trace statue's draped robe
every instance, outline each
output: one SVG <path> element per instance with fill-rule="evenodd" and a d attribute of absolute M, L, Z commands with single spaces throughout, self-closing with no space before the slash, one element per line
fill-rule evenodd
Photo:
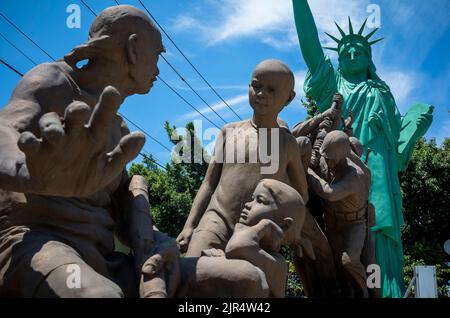
<path fill-rule="evenodd" d="M 376 224 L 372 229 L 375 238 L 377 261 L 381 269 L 382 297 L 402 297 L 403 285 L 403 251 L 401 241 L 401 227 L 403 223 L 401 195 L 398 172 L 406 167 L 410 159 L 414 143 L 410 134 L 410 128 L 402 130 L 402 119 L 389 88 L 384 82 L 380 80 L 372 67 L 372 78 L 358 84 L 353 84 L 345 79 L 340 69 L 335 70 L 329 59 L 325 58 L 312 75 L 309 71 L 304 82 L 305 93 L 313 98 L 317 103 L 319 111 L 323 111 L 330 107 L 332 100 L 332 96 L 338 91 L 344 96 L 343 115 L 345 119 L 351 110 L 354 114 L 353 133 L 364 144 L 364 154 L 362 158 L 365 162 L 368 148 L 371 150 L 368 161 L 368 165 L 372 173 L 372 181 L 369 199 L 375 207 L 376 213 Z M 409 126 L 404 123 L 403 127 Z M 402 149 L 400 154 L 398 148 Z"/>

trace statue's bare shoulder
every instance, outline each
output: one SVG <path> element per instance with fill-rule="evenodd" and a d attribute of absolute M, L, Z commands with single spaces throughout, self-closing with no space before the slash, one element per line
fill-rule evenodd
<path fill-rule="evenodd" d="M 53 63 L 45 63 L 37 66 L 25 75 L 18 84 L 5 108 L 0 113 L 0 117 L 19 131 L 29 130 L 34 131 L 37 126 L 37 122 L 42 114 L 54 111 L 62 115 L 66 106 L 75 98 L 73 85 L 58 65 L 58 61 Z"/>

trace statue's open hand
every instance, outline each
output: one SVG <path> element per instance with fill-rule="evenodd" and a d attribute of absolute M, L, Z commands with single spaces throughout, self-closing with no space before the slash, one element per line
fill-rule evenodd
<path fill-rule="evenodd" d="M 187 227 L 182 230 L 182 231 L 178 236 L 176 239 L 176 241 L 181 252 L 183 252 L 183 253 L 187 251 L 190 241 L 194 231 L 194 229 L 190 227 Z"/>
<path fill-rule="evenodd" d="M 257 224 L 260 228 L 262 233 L 264 233 L 260 240 L 260 246 L 269 252 L 274 251 L 272 252 L 277 252 L 280 250 L 283 238 L 284 233 L 280 226 L 271 220 L 267 219 L 263 219 Z"/>
<path fill-rule="evenodd" d="M 25 164 L 23 164 L 20 172 L 28 181 L 25 188 L 26 192 L 48 195 L 70 197 L 85 197 L 94 193 L 107 185 L 120 174 L 127 163 L 136 157 L 146 141 L 144 135 L 139 132 L 131 133 L 123 137 L 115 147 L 109 146 L 111 135 L 110 129 L 112 126 L 118 109 L 121 103 L 121 97 L 116 89 L 110 86 L 105 88 L 98 103 L 92 112 L 87 104 L 76 101 L 69 105 L 62 120 L 56 113 L 48 113 L 42 116 L 39 123 L 42 138 L 38 138 L 32 133 L 27 131 L 22 133 L 18 141 L 19 148 L 25 155 Z"/>
<path fill-rule="evenodd" d="M 279 251 L 283 237 L 283 230 L 273 221 L 269 219 L 261 219 L 256 225 L 250 226 L 238 224 L 235 228 L 235 232 L 229 242 L 236 241 L 237 245 L 242 244 L 255 245 L 259 246 L 267 251 Z"/>
<path fill-rule="evenodd" d="M 422 114 L 418 117 L 416 122 L 418 134 L 421 136 L 425 133 L 431 124 L 431 123 L 433 119 L 433 115 L 431 114 L 425 113 L 427 114 Z"/>
<path fill-rule="evenodd" d="M 157 244 L 152 252 L 152 256 L 146 261 L 142 267 L 142 272 L 149 280 L 159 276 L 164 277 L 167 294 L 168 297 L 173 297 L 180 283 L 181 276 L 180 261 L 180 254 L 177 246 L 171 239 Z"/>

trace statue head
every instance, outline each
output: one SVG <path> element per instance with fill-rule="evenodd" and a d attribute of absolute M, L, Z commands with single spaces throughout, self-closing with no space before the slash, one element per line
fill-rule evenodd
<path fill-rule="evenodd" d="M 292 187 L 282 182 L 271 179 L 263 179 L 258 184 L 254 191 L 251 201 L 246 203 L 240 216 L 239 223 L 250 226 L 254 226 L 260 221 L 264 219 L 269 219 L 273 221 L 283 229 L 284 233 L 284 237 L 283 241 L 288 244 L 293 243 L 299 240 L 305 217 L 305 208 L 303 200 L 299 193 Z"/>
<path fill-rule="evenodd" d="M 372 41 L 368 41 L 378 29 L 375 29 L 367 35 L 362 35 L 367 21 L 366 19 L 358 32 L 354 34 L 353 25 L 349 17 L 349 34 L 346 34 L 339 25 L 335 23 L 341 35 L 341 40 L 328 33 L 325 33 L 338 44 L 337 48 L 327 47 L 325 48 L 338 52 L 339 56 L 339 65 L 344 75 L 356 75 L 365 72 L 369 75 L 371 75 L 371 71 L 375 72 L 372 60 L 372 53 L 371 46 L 376 43 L 382 40 L 383 38 Z"/>
<path fill-rule="evenodd" d="M 255 114 L 264 116 L 271 115 L 277 118 L 278 113 L 287 105 L 292 101 L 295 96 L 294 86 L 295 84 L 295 79 L 293 73 L 287 65 L 277 60 L 265 60 L 257 65 L 252 75 L 251 82 L 249 86 L 249 102 L 255 113 Z"/>
<path fill-rule="evenodd" d="M 83 60 L 88 60 L 88 64 L 80 70 L 93 69 L 98 73 L 104 73 L 94 77 L 97 81 L 101 80 L 105 81 L 105 86 L 114 83 L 106 83 L 113 78 L 120 79 L 123 86 L 121 94 L 126 95 L 148 93 L 159 73 L 157 62 L 160 54 L 165 51 L 159 30 L 143 12 L 129 5 L 122 5 L 106 8 L 96 18 L 90 28 L 88 42 L 73 49 L 64 59 L 69 65 L 78 70 L 77 63 Z"/>
<path fill-rule="evenodd" d="M 337 167 L 350 155 L 351 151 L 351 147 L 349 137 L 342 131 L 335 130 L 328 133 L 324 139 L 322 145 L 320 149 L 320 154 L 325 160 L 329 169 L 333 169 Z"/>
<path fill-rule="evenodd" d="M 353 151 L 358 157 L 361 157 L 364 151 L 363 145 L 362 144 L 359 139 L 358 139 L 355 137 L 349 137 L 350 144 Z"/>

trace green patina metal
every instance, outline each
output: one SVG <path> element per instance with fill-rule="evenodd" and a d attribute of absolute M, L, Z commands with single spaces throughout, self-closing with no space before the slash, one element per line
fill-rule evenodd
<path fill-rule="evenodd" d="M 329 34 L 332 39 L 338 43 L 337 48 L 329 48 L 339 53 L 339 64 L 336 70 L 322 51 L 313 17 L 306 0 L 293 0 L 295 19 L 303 56 L 309 69 L 304 84 L 305 93 L 316 101 L 319 110 L 323 111 L 330 107 L 334 93 L 339 92 L 344 96 L 343 114 L 345 119 L 351 110 L 355 116 L 353 126 L 355 137 L 359 138 L 364 146 L 364 154 L 362 159 L 366 161 L 367 149 L 372 151 L 368 159 L 368 165 L 372 172 L 372 181 L 370 199 L 376 210 L 376 224 L 372 229 L 375 238 L 377 261 L 381 269 L 382 297 L 402 297 L 404 289 L 403 278 L 403 252 L 401 240 L 401 226 L 403 225 L 402 202 L 398 173 L 406 168 L 411 158 L 412 151 L 417 140 L 425 134 L 432 121 L 433 106 L 425 104 L 414 104 L 404 117 L 400 115 L 389 86 L 379 78 L 372 60 L 371 46 L 382 39 L 369 42 L 370 37 L 378 30 L 376 29 L 365 36 L 362 35 L 365 25 L 365 21 L 358 33 L 354 33 L 352 24 L 349 18 L 349 35 L 338 26 L 338 30 L 341 35 L 340 39 Z"/>

